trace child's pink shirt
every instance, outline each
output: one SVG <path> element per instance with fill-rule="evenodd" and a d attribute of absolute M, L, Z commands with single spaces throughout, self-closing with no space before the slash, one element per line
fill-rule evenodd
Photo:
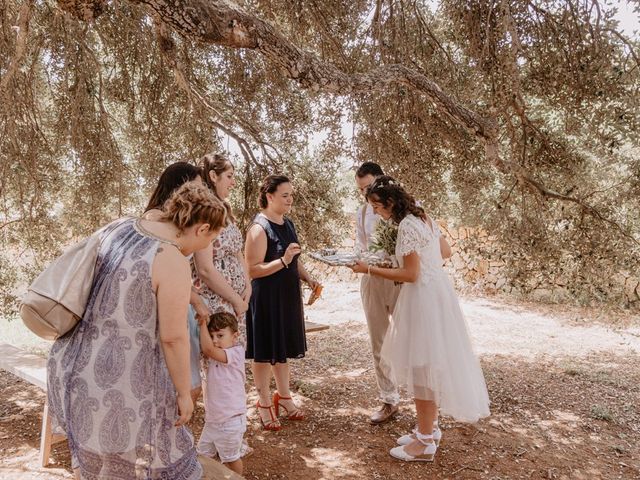
<path fill-rule="evenodd" d="M 246 414 L 245 367 L 245 349 L 240 345 L 236 345 L 225 350 L 227 357 L 227 363 L 222 363 L 208 357 L 208 365 L 206 379 L 205 415 L 205 422 L 222 423 L 239 414 Z"/>

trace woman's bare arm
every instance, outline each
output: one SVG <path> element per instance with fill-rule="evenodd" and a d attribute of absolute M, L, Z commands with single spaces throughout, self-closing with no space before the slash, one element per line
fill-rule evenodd
<path fill-rule="evenodd" d="M 194 259 L 198 275 L 211 291 L 217 294 L 230 303 L 234 304 L 242 300 L 239 294 L 235 292 L 225 278 L 215 267 L 213 263 L 213 245 L 209 244 L 205 249 L 194 252 Z"/>
<path fill-rule="evenodd" d="M 249 271 L 249 275 L 254 279 L 268 276 L 286 267 L 280 259 L 276 259 L 270 262 L 264 262 L 267 249 L 267 237 L 265 231 L 260 225 L 255 224 L 248 230 L 245 245 L 245 256 Z"/>
<path fill-rule="evenodd" d="M 403 256 L 403 267 L 399 268 L 387 268 L 375 266 L 369 266 L 365 263 L 361 261 L 352 267 L 352 270 L 357 273 L 367 273 L 397 282 L 412 283 L 418 279 L 420 272 L 420 260 L 419 256 L 416 252 L 412 252 L 407 255 Z"/>
<path fill-rule="evenodd" d="M 187 311 L 190 297 L 191 285 L 190 272 L 188 261 L 173 246 L 165 246 L 157 254 L 153 264 L 152 282 L 156 292 L 159 333 L 160 341 L 168 371 L 178 395 L 178 402 L 181 406 L 179 424 L 183 424 L 187 422 L 193 410 L 193 404 L 191 400 L 190 348 L 187 321 Z M 190 409 L 185 405 L 191 405 Z"/>

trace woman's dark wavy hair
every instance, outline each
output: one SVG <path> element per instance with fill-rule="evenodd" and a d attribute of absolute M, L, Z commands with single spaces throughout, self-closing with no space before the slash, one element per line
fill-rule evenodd
<path fill-rule="evenodd" d="M 412 214 L 426 221 L 427 216 L 423 208 L 417 205 L 415 199 L 408 193 L 404 189 L 396 180 L 389 176 L 384 175 L 376 178 L 372 184 L 367 189 L 365 199 L 381 203 L 386 208 L 391 207 L 391 217 L 397 224 L 409 214 Z"/>
<path fill-rule="evenodd" d="M 258 199 L 258 204 L 261 209 L 265 209 L 268 205 L 267 194 L 272 194 L 276 192 L 279 185 L 286 183 L 290 183 L 290 179 L 286 176 L 282 175 L 270 175 L 265 177 L 261 186 Z"/>
<path fill-rule="evenodd" d="M 144 212 L 154 209 L 162 209 L 164 204 L 169 198 L 173 192 L 187 182 L 192 181 L 202 173 L 200 168 L 186 162 L 177 162 L 170 165 L 164 170 L 159 179 L 156 187 L 150 198 L 147 206 Z"/>

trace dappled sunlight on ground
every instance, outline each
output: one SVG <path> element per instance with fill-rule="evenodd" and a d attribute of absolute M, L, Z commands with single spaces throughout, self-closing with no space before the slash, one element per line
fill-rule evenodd
<path fill-rule="evenodd" d="M 541 355 L 567 355 L 583 357 L 593 352 L 615 350 L 621 353 L 640 354 L 640 316 L 629 315 L 630 326 L 623 328 L 592 321 L 592 317 L 598 317 L 596 309 L 578 309 L 559 305 L 534 308 L 487 297 L 461 297 L 461 307 L 466 317 L 476 351 L 480 354 L 501 354 L 534 358 Z M 325 286 L 322 298 L 304 311 L 312 322 L 334 325 L 338 328 L 349 329 L 345 323 L 362 324 L 366 322 L 360 303 L 360 296 L 357 282 L 328 282 Z M 368 339 L 365 329 L 358 332 Z M 567 309 L 572 314 L 556 313 Z"/>
<path fill-rule="evenodd" d="M 302 455 L 307 467 L 318 471 L 323 476 L 319 478 L 328 478 L 326 479 L 346 477 L 349 478 L 357 477 L 360 469 L 354 467 L 361 467 L 361 462 L 354 460 L 353 456 L 355 452 L 346 445 L 345 446 L 347 451 L 340 451 L 335 449 L 321 448 L 312 448 L 310 457 Z"/>
<path fill-rule="evenodd" d="M 339 375 L 335 375 L 332 377 L 338 379 L 345 378 L 356 378 L 360 376 L 369 370 L 371 370 L 368 368 L 360 368 L 345 372 L 343 372 Z"/>
<path fill-rule="evenodd" d="M 392 458 L 388 453 L 398 437 L 412 430 L 416 420 L 411 400 L 404 397 L 395 420 L 380 426 L 369 425 L 369 415 L 379 407 L 367 329 L 360 315 L 358 289 L 343 288 L 344 305 L 331 304 L 331 329 L 308 335 L 309 351 L 304 359 L 292 362 L 292 392 L 308 418 L 300 423 L 282 419 L 283 430 L 275 432 L 262 431 L 255 407 L 257 398 L 248 369 L 248 429 L 245 438 L 255 451 L 245 462 L 247 480 L 305 480 L 343 478 L 398 480 L 439 479 L 482 480 L 541 479 L 555 480 L 640 479 L 640 355 L 634 353 L 636 338 L 629 329 L 610 329 L 598 324 L 575 324 L 551 314 L 512 305 L 493 304 L 491 299 L 464 299 L 463 304 L 478 349 L 491 398 L 491 416 L 474 426 L 442 418 L 443 439 L 434 464 L 404 464 Z M 54 445 L 51 466 L 43 470 L 38 468 L 39 431 L 44 394 L 37 388 L 19 381 L 13 376 L 0 371 L 0 479 L 70 478 L 68 450 L 65 443 Z M 319 311 L 328 316 L 329 306 L 316 310 L 328 297 L 306 310 L 311 320 L 325 324 Z M 191 425 L 197 439 L 202 429 L 204 412 L 200 401 Z"/>

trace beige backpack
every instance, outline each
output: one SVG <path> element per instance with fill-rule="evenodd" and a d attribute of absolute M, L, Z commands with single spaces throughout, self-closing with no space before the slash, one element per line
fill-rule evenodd
<path fill-rule="evenodd" d="M 99 234 L 96 233 L 86 239 L 70 247 L 59 257 L 55 260 L 38 276 L 30 286 L 23 300 L 20 310 L 21 317 L 26 326 L 34 333 L 40 337 L 49 340 L 54 340 L 73 329 L 82 317 L 88 302 L 101 240 Z"/>

